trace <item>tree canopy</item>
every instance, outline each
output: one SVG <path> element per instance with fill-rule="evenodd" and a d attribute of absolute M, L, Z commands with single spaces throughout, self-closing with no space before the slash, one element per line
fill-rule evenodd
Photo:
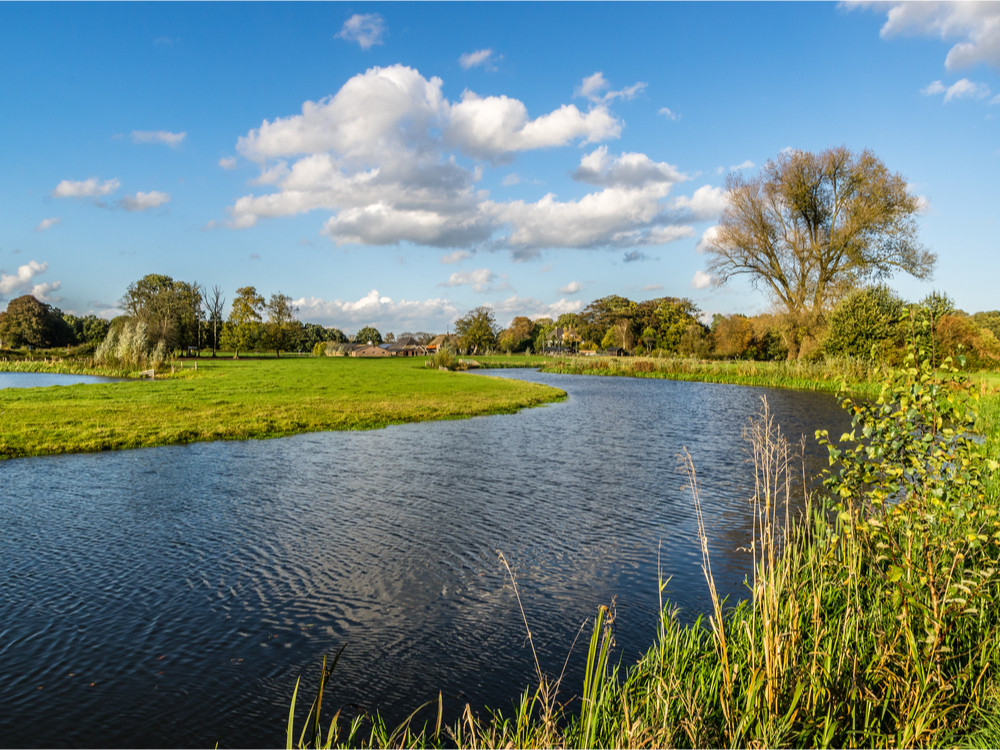
<path fill-rule="evenodd" d="M 168 349 L 199 345 L 198 337 L 202 298 L 201 291 L 197 284 L 174 280 L 169 276 L 161 274 L 148 274 L 141 279 L 130 284 L 120 304 L 129 316 L 136 321 L 144 323 L 150 340 L 153 344 L 162 340 Z"/>
<path fill-rule="evenodd" d="M 382 335 L 375 327 L 370 325 L 364 327 L 357 332 L 354 338 L 355 343 L 365 344 L 370 342 L 375 345 L 383 343 Z"/>
<path fill-rule="evenodd" d="M 746 178 L 740 173 L 729 174 L 727 185 L 729 203 L 707 248 L 711 259 L 708 266 L 719 284 L 739 275 L 747 275 L 755 286 L 764 288 L 794 319 L 821 313 L 849 291 L 867 280 L 881 280 L 900 270 L 922 279 L 930 278 L 937 257 L 918 243 L 916 219 L 920 204 L 900 175 L 893 173 L 869 150 L 856 154 L 841 146 L 818 153 L 787 151 L 767 163 L 758 177 Z"/>
<path fill-rule="evenodd" d="M 59 310 L 39 300 L 29 294 L 11 300 L 6 310 L 0 314 L 0 341 L 9 348 L 27 346 L 35 348 L 47 348 L 69 344 L 71 333 Z"/>
<path fill-rule="evenodd" d="M 301 335 L 301 325 L 295 318 L 298 309 L 293 306 L 291 297 L 280 292 L 272 295 L 266 304 L 267 320 L 265 327 L 265 335 L 267 346 L 279 356 L 281 351 L 288 351 L 297 346 Z"/>
<path fill-rule="evenodd" d="M 255 287 L 251 286 L 238 288 L 233 302 L 229 318 L 224 328 L 223 339 L 223 345 L 233 349 L 236 357 L 243 351 L 254 349 L 259 344 L 262 315 L 265 303 L 264 297 L 258 293 Z"/>
<path fill-rule="evenodd" d="M 455 321 L 455 330 L 459 340 L 459 346 L 462 350 L 475 354 L 484 353 L 495 346 L 498 328 L 492 308 L 488 306 L 481 306 L 470 311 L 464 316 Z"/>

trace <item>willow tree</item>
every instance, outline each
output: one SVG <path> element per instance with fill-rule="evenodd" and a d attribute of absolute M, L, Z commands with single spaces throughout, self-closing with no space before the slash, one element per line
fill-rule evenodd
<path fill-rule="evenodd" d="M 767 163 L 758 177 L 746 178 L 738 172 L 727 177 L 728 204 L 706 250 L 710 253 L 709 269 L 720 285 L 738 274 L 748 276 L 755 288 L 762 288 L 787 312 L 791 326 L 790 355 L 797 354 L 803 337 L 819 317 L 848 292 L 865 282 L 882 280 L 901 270 L 923 280 L 931 276 L 937 256 L 925 249 L 917 239 L 918 198 L 910 193 L 903 177 L 890 171 L 869 149 L 855 155 L 842 146 L 817 153 L 790 151 Z"/>

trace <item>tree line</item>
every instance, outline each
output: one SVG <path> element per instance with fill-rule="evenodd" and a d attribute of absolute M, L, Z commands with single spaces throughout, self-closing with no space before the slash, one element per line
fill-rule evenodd
<path fill-rule="evenodd" d="M 43 349 L 69 347 L 78 354 L 96 354 L 103 363 L 127 366 L 156 364 L 187 350 L 240 352 L 323 352 L 327 346 L 353 342 L 378 344 L 411 338 L 424 345 L 436 340 L 459 354 L 604 352 L 620 355 L 685 356 L 706 359 L 780 360 L 796 357 L 806 359 L 841 356 L 892 363 L 903 352 L 905 340 L 914 339 L 936 359 L 961 357 L 969 366 L 990 367 L 1000 362 L 1000 311 L 965 313 L 946 294 L 934 292 L 918 302 L 906 302 L 885 284 L 866 285 L 847 294 L 831 309 L 812 317 L 807 344 L 803 346 L 801 319 L 783 310 L 754 316 L 714 314 L 710 322 L 690 298 L 661 297 L 638 302 L 615 294 L 594 300 L 577 313 L 564 313 L 557 318 L 516 316 L 506 328 L 498 325 L 493 308 L 480 305 L 456 320 L 452 331 L 442 336 L 423 331 L 383 334 L 372 325 L 361 328 L 351 340 L 341 329 L 298 321 L 290 296 L 278 292 L 265 299 L 253 286 L 239 287 L 225 318 L 226 300 L 218 286 L 207 292 L 197 284 L 173 280 L 168 275 L 150 274 L 129 285 L 120 305 L 127 312 L 109 322 L 93 315 L 72 316 L 27 294 L 12 300 L 0 315 L 0 341 L 4 347 Z"/>
<path fill-rule="evenodd" d="M 707 324 L 697 306 L 687 298 L 663 297 L 637 302 L 615 294 L 595 300 L 580 312 L 533 320 L 521 315 L 501 330 L 491 307 L 479 306 L 454 322 L 455 333 L 445 337 L 447 345 L 462 353 L 601 350 L 624 354 L 654 354 L 756 359 L 811 358 L 842 355 L 886 360 L 900 350 L 901 336 L 921 337 L 930 352 L 959 356 L 984 364 L 1000 360 L 1000 312 L 963 314 L 946 295 L 935 292 L 919 303 L 906 303 L 882 282 L 899 270 L 925 280 L 931 276 L 937 257 L 918 242 L 916 218 L 922 206 L 901 175 L 891 172 L 872 152 L 836 147 L 817 153 L 790 150 L 769 161 L 755 177 L 736 172 L 727 177 L 727 205 L 716 228 L 704 238 L 709 268 L 718 284 L 743 275 L 773 300 L 773 314 L 716 316 Z M 127 314 L 107 324 L 94 316 L 75 318 L 27 295 L 12 301 L 0 318 L 0 340 L 7 346 L 103 345 L 106 351 L 134 346 L 167 351 L 199 350 L 260 351 L 305 351 L 349 340 L 339 329 L 298 322 L 290 297 L 279 292 L 267 299 L 251 286 L 238 288 L 226 319 L 221 291 L 151 273 L 130 285 L 120 304 Z M 354 342 L 379 344 L 394 338 L 368 325 L 356 334 Z M 432 334 L 400 334 L 428 344 Z"/>

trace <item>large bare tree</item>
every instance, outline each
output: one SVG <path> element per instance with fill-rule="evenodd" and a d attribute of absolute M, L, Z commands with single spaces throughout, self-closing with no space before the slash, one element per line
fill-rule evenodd
<path fill-rule="evenodd" d="M 869 149 L 855 155 L 843 146 L 818 153 L 787 151 L 767 163 L 757 177 L 745 178 L 738 172 L 726 178 L 729 203 L 709 244 L 709 269 L 720 285 L 736 275 L 747 275 L 756 288 L 763 288 L 790 315 L 793 353 L 798 351 L 799 338 L 815 319 L 848 291 L 867 281 L 883 279 L 900 270 L 922 279 L 930 277 L 937 257 L 922 246 L 917 239 L 918 198 L 910 193 L 902 176 L 891 172 Z"/>

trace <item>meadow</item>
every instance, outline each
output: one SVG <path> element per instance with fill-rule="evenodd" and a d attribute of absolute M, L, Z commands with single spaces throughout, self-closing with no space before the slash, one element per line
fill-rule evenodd
<path fill-rule="evenodd" d="M 220 358 L 178 362 L 174 374 L 151 380 L 0 391 L 0 458 L 100 451 L 215 440 L 265 439 L 313 431 L 375 429 L 394 424 L 514 412 L 564 398 L 563 392 L 536 384 L 437 371 L 424 366 L 424 359 L 280 358 Z M 64 364 L 21 363 L 16 370 L 72 371 Z"/>

